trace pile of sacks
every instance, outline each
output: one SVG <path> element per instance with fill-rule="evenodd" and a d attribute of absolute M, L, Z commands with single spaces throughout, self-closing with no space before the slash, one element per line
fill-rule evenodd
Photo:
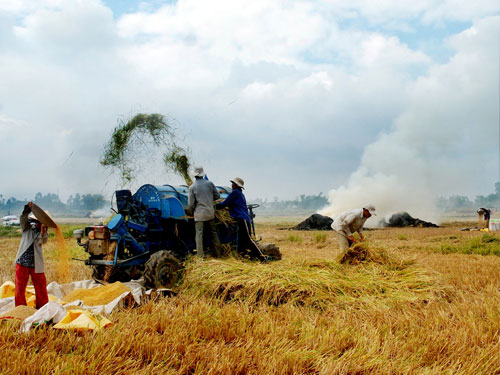
<path fill-rule="evenodd" d="M 26 292 L 27 306 L 15 306 L 15 284 L 9 280 L 0 287 L 0 320 L 7 319 L 15 319 L 22 320 L 20 331 L 27 332 L 33 327 L 50 322 L 56 324 L 51 327 L 57 329 L 66 329 L 82 331 L 87 330 L 98 330 L 113 324 L 104 315 L 110 314 L 115 308 L 126 305 L 140 304 L 146 295 L 150 295 L 152 291 L 146 291 L 141 281 L 132 281 L 125 283 L 118 282 L 106 285 L 102 285 L 93 280 L 86 280 L 66 284 L 50 283 L 47 287 L 49 295 L 49 302 L 37 311 L 35 307 L 35 294 L 33 286 L 28 286 Z"/>

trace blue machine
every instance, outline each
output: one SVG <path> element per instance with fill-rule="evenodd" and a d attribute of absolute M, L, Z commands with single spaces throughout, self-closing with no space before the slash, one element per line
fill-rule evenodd
<path fill-rule="evenodd" d="M 111 281 L 115 280 L 126 281 L 144 274 L 145 280 L 154 286 L 171 286 L 175 277 L 174 273 L 181 268 L 181 262 L 196 248 L 195 237 L 194 220 L 186 214 L 188 202 L 188 187 L 167 185 L 157 186 L 148 184 L 141 186 L 133 196 L 129 190 L 120 190 L 115 192 L 117 208 L 117 214 L 104 226 L 85 227 L 86 242 L 82 242 L 75 232 L 78 243 L 91 255 L 85 263 L 93 267 L 94 278 L 103 280 L 106 273 L 111 274 Z M 236 241 L 234 228 L 218 222 L 217 229 L 221 244 Z M 229 187 L 216 186 L 223 200 L 232 191 Z M 210 249 L 210 242 L 207 237 L 205 244 Z"/>

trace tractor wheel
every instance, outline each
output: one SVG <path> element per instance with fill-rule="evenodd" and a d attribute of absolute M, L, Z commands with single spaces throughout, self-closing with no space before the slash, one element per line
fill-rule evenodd
<path fill-rule="evenodd" d="M 172 288 L 180 278 L 182 273 L 182 266 L 180 262 L 171 251 L 163 250 L 152 254 L 149 260 L 145 264 L 145 268 L 143 276 L 144 278 L 146 287 L 158 289 L 161 288 Z"/>

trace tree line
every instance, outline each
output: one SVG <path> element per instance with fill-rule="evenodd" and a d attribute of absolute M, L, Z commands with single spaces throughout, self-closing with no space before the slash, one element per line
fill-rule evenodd
<path fill-rule="evenodd" d="M 32 201 L 44 209 L 49 211 L 53 214 L 61 214 L 82 215 L 84 216 L 95 210 L 106 207 L 110 203 L 100 194 L 81 194 L 70 195 L 66 202 L 61 201 L 60 197 L 54 193 L 43 194 L 39 192 L 37 193 Z M 5 215 L 19 215 L 29 200 L 19 200 L 14 197 L 6 198 L 0 193 L 0 214 Z"/>
<path fill-rule="evenodd" d="M 260 204 L 259 210 L 279 211 L 283 211 L 304 210 L 315 211 L 323 208 L 328 205 L 328 199 L 320 193 L 317 195 L 308 195 L 302 194 L 293 200 L 279 200 L 278 197 L 274 197 L 272 200 L 257 198 L 248 203 Z"/>
<path fill-rule="evenodd" d="M 438 198 L 437 202 L 437 206 L 444 211 L 452 211 L 461 210 L 478 209 L 482 207 L 490 209 L 494 209 L 497 212 L 500 208 L 500 181 L 495 184 L 495 192 L 488 195 L 478 195 L 473 199 L 468 198 L 470 197 L 459 195 L 453 195 L 449 197 L 442 197 Z"/>
<path fill-rule="evenodd" d="M 102 194 L 80 194 L 70 195 L 66 202 L 62 202 L 58 195 L 54 193 L 43 194 L 38 192 L 33 200 L 35 203 L 54 214 L 86 215 L 93 211 L 109 206 L 110 202 L 106 200 Z M 301 210 L 316 211 L 321 209 L 328 205 L 328 198 L 321 193 L 317 195 L 310 195 L 302 194 L 298 196 L 293 200 L 280 200 L 277 196 L 271 200 L 259 198 L 253 199 L 250 203 L 255 203 L 260 205 L 260 210 L 269 211 L 295 211 Z M 495 192 L 488 195 L 479 195 L 472 199 L 466 196 L 458 195 L 454 195 L 447 197 L 439 197 L 437 201 L 437 207 L 444 211 L 469 210 L 484 207 L 496 210 L 500 210 L 500 181 L 495 184 Z M 0 193 L 0 214 L 5 215 L 10 214 L 15 215 L 19 215 L 28 200 L 19 200 L 14 197 L 6 198 Z"/>

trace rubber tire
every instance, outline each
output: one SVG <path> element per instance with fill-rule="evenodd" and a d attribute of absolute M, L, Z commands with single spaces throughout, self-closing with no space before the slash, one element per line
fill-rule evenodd
<path fill-rule="evenodd" d="M 143 276 L 145 281 L 146 288 L 159 289 L 164 288 L 171 289 L 178 281 L 182 276 L 182 264 L 171 251 L 163 250 L 152 254 L 148 261 L 146 262 Z"/>

